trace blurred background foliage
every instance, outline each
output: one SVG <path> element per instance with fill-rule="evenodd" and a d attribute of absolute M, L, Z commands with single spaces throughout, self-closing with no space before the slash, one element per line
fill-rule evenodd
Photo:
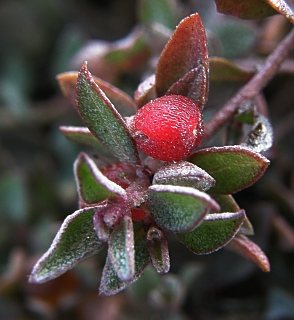
<path fill-rule="evenodd" d="M 27 277 L 34 263 L 49 246 L 62 220 L 77 209 L 77 198 L 72 170 L 72 164 L 81 147 L 66 140 L 58 129 L 60 125 L 82 125 L 77 113 L 61 94 L 54 76 L 58 73 L 71 70 L 78 70 L 83 60 L 89 60 L 89 70 L 130 93 L 135 90 L 139 82 L 153 72 L 156 59 L 179 20 L 192 12 L 199 12 L 207 31 L 210 55 L 230 59 L 252 74 L 292 27 L 286 19 L 278 15 L 258 21 L 247 21 L 218 14 L 213 0 L 140 0 L 1 0 L 0 5 L 0 262 L 0 316 L 1 320 L 62 319 L 94 320 L 99 319 L 260 319 L 270 320 L 294 318 L 294 159 L 292 134 L 294 134 L 294 57 L 286 60 L 278 74 L 265 89 L 263 98 L 275 130 L 275 145 L 266 155 L 271 161 L 271 166 L 257 184 L 236 195 L 237 201 L 246 211 L 254 226 L 256 234 L 253 238 L 267 254 L 271 263 L 271 272 L 265 275 L 251 263 L 224 249 L 209 256 L 195 256 L 174 239 L 170 238 L 171 273 L 159 277 L 151 267 L 134 285 L 118 295 L 106 298 L 98 298 L 97 291 L 105 253 L 83 262 L 76 268 L 57 279 L 42 285 L 28 284 Z M 230 80 L 224 86 L 223 82 L 212 83 L 206 114 L 211 115 L 245 82 Z"/>

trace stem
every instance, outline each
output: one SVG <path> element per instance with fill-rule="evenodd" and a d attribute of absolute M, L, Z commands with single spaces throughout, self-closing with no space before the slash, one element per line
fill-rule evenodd
<path fill-rule="evenodd" d="M 274 76 L 277 72 L 281 64 L 287 57 L 294 48 L 294 28 L 284 39 L 271 55 L 270 54 L 266 60 L 262 69 L 245 85 L 238 91 L 236 95 L 229 100 L 220 111 L 211 118 L 205 125 L 205 130 L 203 138 L 201 143 L 207 142 L 211 138 L 213 134 L 221 128 L 237 111 L 240 105 L 246 101 L 251 100 L 261 91 Z"/>

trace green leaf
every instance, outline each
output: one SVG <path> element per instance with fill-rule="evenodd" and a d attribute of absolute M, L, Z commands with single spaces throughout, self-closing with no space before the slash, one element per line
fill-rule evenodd
<path fill-rule="evenodd" d="M 99 77 L 93 76 L 95 82 L 105 94 L 107 97 L 113 104 L 119 113 L 123 116 L 130 116 L 136 113 L 137 107 L 135 103 L 131 97 L 127 94 L 121 90 L 112 85 L 108 82 L 103 80 Z M 76 97 L 76 87 L 78 76 L 78 72 L 64 72 L 66 73 L 58 74 L 57 78 L 59 85 L 63 94 L 69 101 L 72 105 L 77 106 Z"/>
<path fill-rule="evenodd" d="M 137 164 L 139 160 L 138 157 L 137 150 L 124 121 L 113 105 L 100 88 L 95 82 L 87 68 L 86 62 L 84 63 L 78 75 L 77 88 L 77 92 L 78 110 L 83 121 L 95 137 L 99 139 L 115 156 L 123 162 Z"/>
<path fill-rule="evenodd" d="M 236 212 L 240 211 L 240 207 L 239 206 L 232 196 L 231 195 L 213 194 L 213 193 L 209 195 L 220 205 L 221 211 L 222 212 Z"/>
<path fill-rule="evenodd" d="M 145 269 L 149 263 L 149 254 L 147 249 L 146 240 L 146 234 L 141 223 L 134 222 L 134 238 L 135 246 L 134 244 L 135 258 L 135 273 L 133 278 L 131 281 L 127 282 L 122 281 L 118 276 L 108 256 L 103 270 L 102 275 L 99 291 L 99 296 L 108 296 L 113 295 L 124 289 L 131 283 L 137 280 L 142 274 Z"/>
<path fill-rule="evenodd" d="M 206 35 L 199 15 L 197 13 L 189 16 L 182 20 L 177 27 L 161 54 L 157 65 L 156 74 L 156 88 L 158 96 L 162 96 L 166 93 L 170 86 L 186 75 L 187 73 L 201 65 L 203 66 L 206 74 L 204 81 L 207 81 L 203 88 L 202 96 L 206 97 L 208 88 L 208 72 L 209 66 Z"/>
<path fill-rule="evenodd" d="M 101 202 L 112 196 L 117 196 L 124 197 L 126 193 L 124 189 L 104 176 L 100 171 L 93 160 L 85 153 L 80 153 L 80 154 L 74 164 L 74 169 L 76 181 L 80 198 L 87 204 L 96 204 Z"/>
<path fill-rule="evenodd" d="M 123 219 L 119 225 L 114 229 L 110 236 L 109 243 L 108 251 L 108 255 L 118 277 L 123 281 L 130 281 L 133 279 L 135 270 L 134 269 L 134 244 L 133 225 L 132 220 L 129 216 L 125 215 Z"/>
<path fill-rule="evenodd" d="M 65 137 L 70 140 L 74 142 L 79 143 L 84 145 L 96 149 L 99 155 L 107 156 L 105 157 L 109 158 L 113 158 L 113 156 L 101 143 L 89 130 L 89 129 L 85 127 L 67 126 L 60 126 L 60 130 Z"/>
<path fill-rule="evenodd" d="M 269 160 L 258 153 L 251 151 L 250 149 L 239 146 L 226 146 L 222 147 L 214 147 L 200 150 L 193 154 L 189 159 L 189 161 L 202 168 L 216 180 L 216 185 L 208 191 L 212 193 L 229 194 L 234 193 L 248 187 L 257 181 L 262 176 L 269 164 Z"/>
<path fill-rule="evenodd" d="M 221 212 L 236 212 L 240 211 L 240 207 L 239 206 L 231 195 L 211 194 L 210 194 L 212 198 L 216 200 L 216 202 L 220 205 L 221 209 Z M 252 235 L 254 234 L 254 230 L 252 225 L 244 211 L 245 217 L 245 218 L 239 232 L 248 235 Z"/>
<path fill-rule="evenodd" d="M 242 19 L 261 19 L 267 17 L 276 13 L 268 4 L 266 4 L 264 0 L 241 0 L 237 1 L 233 0 L 215 0 L 218 12 L 230 15 L 235 16 Z"/>
<path fill-rule="evenodd" d="M 230 61 L 223 58 L 217 57 L 212 57 L 209 59 L 210 67 L 210 81 L 214 82 L 217 81 L 242 82 L 246 82 L 250 80 L 254 74 L 253 72 L 250 72 L 241 68 L 235 64 Z"/>
<path fill-rule="evenodd" d="M 158 169 L 154 175 L 152 183 L 154 184 L 171 185 L 176 185 L 181 186 L 192 187 L 197 189 L 201 191 L 206 191 L 215 185 L 215 180 L 203 170 L 197 166 L 186 161 L 181 161 L 173 163 L 167 163 Z"/>
<path fill-rule="evenodd" d="M 245 218 L 245 214 L 243 210 L 235 213 L 231 213 L 209 214 L 205 217 L 200 226 L 190 232 L 184 233 L 178 233 L 177 236 L 190 250 L 196 254 L 207 254 L 215 251 L 226 245 L 236 234 L 240 228 Z"/>
<path fill-rule="evenodd" d="M 147 206 L 156 223 L 165 230 L 176 232 L 185 232 L 191 230 L 200 224 L 206 214 L 211 210 L 218 211 L 220 206 L 208 195 L 205 193 L 190 187 L 186 187 L 167 185 L 154 185 L 148 188 Z"/>
<path fill-rule="evenodd" d="M 99 252 L 105 244 L 99 240 L 94 231 L 92 219 L 95 212 L 100 206 L 82 209 L 81 209 L 68 216 L 64 221 L 47 252 L 39 259 L 33 269 L 29 279 L 30 282 L 42 283 L 57 277 L 76 266 L 80 262 L 89 257 Z"/>
<path fill-rule="evenodd" d="M 162 230 L 155 226 L 151 226 L 148 230 L 147 235 L 147 247 L 154 267 L 159 274 L 164 274 L 168 272 L 170 268 L 170 261 L 168 247 L 168 242 Z"/>

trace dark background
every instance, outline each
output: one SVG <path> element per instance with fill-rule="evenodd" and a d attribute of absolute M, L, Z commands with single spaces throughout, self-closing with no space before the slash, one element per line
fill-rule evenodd
<path fill-rule="evenodd" d="M 288 59 L 283 68 L 264 90 L 265 98 L 269 108 L 269 115 L 275 130 L 275 145 L 266 155 L 271 161 L 271 165 L 264 176 L 253 186 L 237 194 L 235 198 L 241 207 L 245 209 L 254 227 L 256 235 L 252 237 L 268 255 L 271 265 L 271 272 L 266 274 L 251 263 L 225 249 L 208 256 L 195 256 L 173 238 L 170 239 L 171 271 L 169 275 L 158 277 L 152 268 L 146 272 L 146 277 L 115 297 L 99 298 L 97 293 L 105 252 L 84 262 L 72 271 L 44 285 L 27 284 L 27 277 L 37 259 L 46 251 L 63 219 L 77 209 L 77 197 L 72 169 L 72 164 L 82 147 L 68 141 L 59 132 L 59 125 L 81 125 L 75 110 L 61 94 L 55 78 L 56 74 L 74 69 L 72 58 L 91 39 L 113 41 L 123 38 L 137 25 L 141 23 L 138 13 L 139 0 L 21 0 L 1 0 L 0 5 L 0 320 L 49 319 L 264 319 L 268 320 L 285 319 L 294 319 L 294 195 L 293 154 L 294 112 L 294 70 L 293 59 Z M 199 10 L 208 32 L 213 34 L 210 54 L 220 55 L 237 61 L 244 65 L 254 66 L 273 50 L 291 27 L 284 18 L 277 16 L 259 21 L 247 22 L 217 14 L 213 1 L 186 1 L 177 1 L 179 18 Z M 152 61 L 146 69 L 119 72 L 112 80 L 118 86 L 130 92 L 134 90 L 145 73 L 152 69 Z"/>

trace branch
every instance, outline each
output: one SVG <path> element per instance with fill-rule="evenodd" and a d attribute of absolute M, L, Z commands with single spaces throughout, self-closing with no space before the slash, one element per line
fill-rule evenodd
<path fill-rule="evenodd" d="M 204 136 L 202 140 L 202 144 L 210 139 L 215 132 L 219 130 L 237 111 L 240 105 L 246 101 L 251 100 L 259 94 L 259 93 L 275 75 L 284 59 L 286 59 L 290 53 L 294 48 L 294 28 L 279 45 L 273 53 L 269 55 L 264 64 L 263 68 L 245 85 L 238 91 L 236 95 L 229 100 L 220 111 L 211 118 L 205 125 L 205 129 Z"/>

